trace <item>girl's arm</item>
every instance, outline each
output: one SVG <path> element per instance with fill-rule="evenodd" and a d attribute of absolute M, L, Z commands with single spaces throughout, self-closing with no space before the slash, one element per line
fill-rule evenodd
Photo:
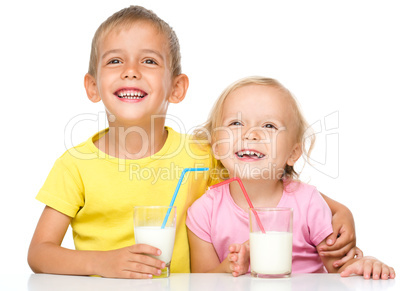
<path fill-rule="evenodd" d="M 151 278 L 152 274 L 156 275 L 160 274 L 160 269 L 164 267 L 164 263 L 158 260 L 144 254 L 156 255 L 160 254 L 160 250 L 151 246 L 145 245 L 135 245 L 120 249 L 109 251 L 82 251 L 72 250 L 61 247 L 61 244 L 70 222 L 71 218 L 52 208 L 46 206 L 39 221 L 31 242 L 28 253 L 28 262 L 32 270 L 36 273 L 44 273 L 76 275 L 98 275 L 106 277 L 127 278 Z"/>
<path fill-rule="evenodd" d="M 208 242 L 204 241 L 197 236 L 190 230 L 187 228 L 188 235 L 190 246 L 190 251 L 191 273 L 231 273 L 230 267 L 230 263 L 228 257 L 221 263 L 220 262 L 217 254 L 212 244 Z"/>
<path fill-rule="evenodd" d="M 319 249 L 317 249 L 321 255 L 337 257 L 342 257 L 346 255 L 356 244 L 356 238 L 354 221 L 353 216 L 351 212 L 347 207 L 336 201 L 320 193 L 328 205 L 331 210 L 333 216 L 332 218 L 333 232 L 326 240 L 326 244 L 321 245 Z"/>
<path fill-rule="evenodd" d="M 393 268 L 388 266 L 380 261 L 373 257 L 354 258 L 348 261 L 341 267 L 334 267 L 334 262 L 340 259 L 340 257 L 321 257 L 324 265 L 329 273 L 340 273 L 342 277 L 347 277 L 353 274 L 359 275 L 363 275 L 365 279 L 370 279 L 371 275 L 373 279 L 389 279 L 387 278 L 395 279 L 395 272 Z M 317 251 L 321 246 L 326 244 L 325 239 L 317 247 Z"/>

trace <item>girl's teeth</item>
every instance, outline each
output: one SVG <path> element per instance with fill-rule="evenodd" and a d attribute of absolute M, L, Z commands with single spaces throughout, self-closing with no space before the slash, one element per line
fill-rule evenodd
<path fill-rule="evenodd" d="M 236 154 L 240 157 L 243 157 L 245 155 L 251 156 L 253 155 L 258 157 L 259 158 L 263 157 L 264 155 L 260 153 L 252 151 L 240 151 Z"/>

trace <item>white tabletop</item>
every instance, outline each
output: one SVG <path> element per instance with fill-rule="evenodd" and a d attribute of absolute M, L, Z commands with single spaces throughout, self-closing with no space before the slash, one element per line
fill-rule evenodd
<path fill-rule="evenodd" d="M 0 274 L 0 290 L 9 291 L 15 290 L 44 291 L 67 291 L 78 290 L 82 291 L 103 290 L 107 291 L 134 290 L 149 291 L 156 290 L 165 291 L 169 290 L 176 291 L 208 291 L 217 290 L 221 291 L 228 290 L 232 291 L 245 290 L 257 291 L 261 290 L 288 291 L 300 291 L 323 290 L 327 291 L 358 290 L 366 291 L 375 290 L 402 290 L 402 285 L 399 278 L 392 280 L 365 280 L 362 276 L 357 276 L 346 278 L 342 278 L 337 274 L 293 274 L 291 278 L 283 279 L 264 279 L 254 278 L 249 275 L 242 276 L 235 278 L 228 274 L 177 274 L 172 274 L 170 278 L 160 279 L 135 280 L 133 279 L 111 279 L 95 277 L 52 275 L 45 274 L 19 275 L 14 275 Z"/>

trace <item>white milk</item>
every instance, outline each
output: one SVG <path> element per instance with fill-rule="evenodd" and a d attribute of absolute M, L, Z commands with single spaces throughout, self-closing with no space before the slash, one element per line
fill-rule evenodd
<path fill-rule="evenodd" d="M 163 229 L 160 227 L 135 227 L 134 230 L 136 243 L 147 244 L 160 249 L 162 253 L 160 256 L 156 256 L 156 258 L 162 260 L 167 264 L 171 262 L 172 255 L 173 251 L 175 237 L 175 233 L 176 227 L 166 227 Z"/>
<path fill-rule="evenodd" d="M 272 274 L 270 275 L 291 273 L 292 257 L 292 233 L 286 232 L 281 232 L 269 231 L 265 233 L 259 232 L 250 232 L 250 256 L 251 270 L 259 274 Z"/>

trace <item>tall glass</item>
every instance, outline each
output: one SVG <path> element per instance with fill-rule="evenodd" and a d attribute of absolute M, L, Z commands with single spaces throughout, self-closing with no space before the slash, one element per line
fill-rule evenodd
<path fill-rule="evenodd" d="M 164 278 L 170 276 L 170 267 L 175 239 L 176 223 L 176 206 L 136 206 L 134 209 L 134 228 L 135 242 L 138 244 L 147 244 L 160 249 L 162 254 L 154 257 L 165 262 L 167 267 L 162 270 L 161 276 L 154 276 L 154 278 Z M 170 212 L 164 228 L 161 227 L 168 212 Z"/>
<path fill-rule="evenodd" d="M 291 273 L 292 259 L 292 243 L 293 221 L 293 212 L 292 208 L 255 208 L 249 210 L 250 240 L 250 253 L 251 275 L 255 277 L 266 278 L 278 278 L 289 277 Z M 260 229 L 256 219 L 255 212 L 258 216 L 264 229 L 265 233 Z"/>

